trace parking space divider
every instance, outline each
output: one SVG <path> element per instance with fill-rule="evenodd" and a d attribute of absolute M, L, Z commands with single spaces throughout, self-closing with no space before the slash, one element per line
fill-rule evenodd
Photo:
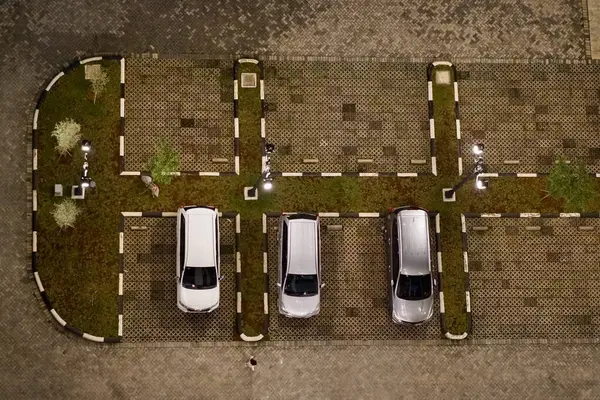
<path fill-rule="evenodd" d="M 119 325 L 118 329 L 119 333 L 119 342 L 122 338 L 123 316 L 123 284 L 124 262 L 124 235 L 125 217 L 132 217 L 161 218 L 173 218 L 177 216 L 177 212 L 153 211 L 145 212 L 121 212 L 119 226 Z M 241 226 L 239 213 L 231 211 L 219 212 L 219 217 L 235 220 L 235 226 L 234 249 L 236 268 L 235 278 L 236 300 L 236 331 L 243 339 L 242 324 L 242 305 L 241 282 L 241 262 L 240 247 Z"/>

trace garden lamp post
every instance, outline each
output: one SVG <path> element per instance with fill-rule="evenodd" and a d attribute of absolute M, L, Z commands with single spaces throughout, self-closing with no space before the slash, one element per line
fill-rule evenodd
<path fill-rule="evenodd" d="M 475 164 L 472 172 L 468 175 L 467 175 L 459 182 L 450 189 L 444 191 L 444 199 L 449 200 L 453 199 L 456 191 L 472 178 L 475 177 L 476 179 L 475 183 L 475 187 L 480 190 L 485 190 L 488 186 L 488 181 L 481 179 L 479 175 L 484 171 L 484 144 L 475 144 L 473 147 L 473 152 Z"/>
<path fill-rule="evenodd" d="M 273 180 L 271 175 L 270 166 L 270 157 L 275 149 L 275 145 L 270 143 L 266 143 L 264 147 L 265 161 L 264 165 L 264 169 L 259 177 L 255 183 L 251 188 L 247 188 L 246 193 L 246 199 L 258 199 L 258 187 L 262 181 L 262 188 L 267 191 L 272 190 L 273 186 Z"/>
<path fill-rule="evenodd" d="M 88 156 L 91 150 L 91 141 L 84 138 L 81 142 L 81 149 L 84 154 L 84 162 L 82 168 L 82 173 L 79 180 L 79 186 L 72 186 L 72 198 L 77 199 L 85 199 L 85 189 L 91 186 L 93 186 L 93 182 L 89 176 L 89 169 Z"/>

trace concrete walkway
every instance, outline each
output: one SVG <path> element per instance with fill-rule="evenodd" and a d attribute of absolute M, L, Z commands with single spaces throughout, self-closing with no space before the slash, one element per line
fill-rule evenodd
<path fill-rule="evenodd" d="M 590 40 L 591 54 L 591 58 L 596 59 L 600 59 L 600 0 L 587 0 Z"/>

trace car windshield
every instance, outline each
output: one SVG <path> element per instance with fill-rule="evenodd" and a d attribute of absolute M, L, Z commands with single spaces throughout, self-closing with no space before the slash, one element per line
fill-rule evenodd
<path fill-rule="evenodd" d="M 317 275 L 304 275 L 288 274 L 285 284 L 284 293 L 291 296 L 307 296 L 316 295 L 318 291 L 318 282 Z"/>
<path fill-rule="evenodd" d="M 210 289 L 216 287 L 217 283 L 216 267 L 186 267 L 184 271 L 183 276 L 182 286 L 187 289 Z"/>
<path fill-rule="evenodd" d="M 420 300 L 428 298 L 431 296 L 431 274 L 426 275 L 411 276 L 407 275 L 400 275 L 397 290 L 397 296 L 402 299 L 407 300 Z"/>

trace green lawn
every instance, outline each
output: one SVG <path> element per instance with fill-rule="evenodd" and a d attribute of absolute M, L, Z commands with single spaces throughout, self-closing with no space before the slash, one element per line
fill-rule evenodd
<path fill-rule="evenodd" d="M 444 268 L 444 289 L 448 327 L 452 333 L 462 333 L 466 326 L 460 224 L 460 212 L 561 212 L 562 204 L 544 196 L 545 179 L 492 179 L 489 190 L 477 193 L 469 183 L 457 193 L 457 203 L 442 203 L 441 188 L 452 186 L 458 179 L 452 90 L 451 86 L 434 88 L 437 147 L 438 177 L 400 178 L 276 178 L 272 194 L 261 193 L 259 201 L 243 201 L 243 187 L 253 185 L 260 173 L 260 103 L 257 89 L 240 89 L 239 107 L 240 119 L 240 177 L 177 177 L 171 185 L 162 185 L 159 199 L 153 199 L 138 177 L 118 177 L 119 125 L 119 62 L 102 62 L 109 72 L 110 82 L 108 89 L 94 106 L 81 66 L 61 79 L 49 93 L 40 110 L 39 129 L 38 251 L 40 276 L 57 312 L 72 325 L 88 333 L 101 336 L 117 335 L 118 225 L 120 211 L 172 211 L 181 205 L 201 202 L 217 206 L 221 211 L 239 211 L 242 221 L 241 243 L 242 263 L 243 327 L 247 336 L 262 332 L 263 315 L 262 213 L 266 211 L 381 211 L 407 204 L 415 204 L 441 213 Z M 94 149 L 90 161 L 90 174 L 99 186 L 80 203 L 84 211 L 73 228 L 59 231 L 50 214 L 55 198 L 51 195 L 54 183 L 70 185 L 78 181 L 82 160 L 81 152 L 76 149 L 73 156 L 58 159 L 50 133 L 57 122 L 69 117 L 81 124 L 84 137 L 92 140 Z M 244 64 L 239 71 L 258 72 L 256 65 Z M 231 78 L 222 77 L 222 85 L 232 89 Z M 599 209 L 600 203 L 596 199 L 590 208 Z M 423 66 L 423 86 L 425 91 L 425 66 Z M 471 166 L 465 161 L 465 170 Z"/>

